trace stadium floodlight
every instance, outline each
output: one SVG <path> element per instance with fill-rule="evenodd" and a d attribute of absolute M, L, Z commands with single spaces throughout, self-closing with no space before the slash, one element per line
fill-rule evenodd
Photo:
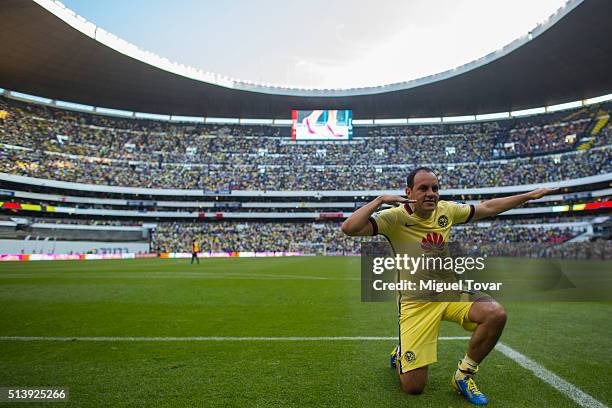
<path fill-rule="evenodd" d="M 546 107 L 546 111 L 549 112 L 553 112 L 557 111 L 570 109 L 575 108 L 582 106 L 583 106 L 583 101 L 575 101 L 571 102 L 548 106 Z"/>
<path fill-rule="evenodd" d="M 276 125 L 286 126 L 287 125 L 292 125 L 292 120 L 290 119 L 274 119 L 273 124 Z"/>
<path fill-rule="evenodd" d="M 10 96 L 16 99 L 20 99 L 30 101 L 36 102 L 44 104 L 49 104 L 53 101 L 52 100 L 47 98 L 36 96 L 24 93 L 14 91 L 10 91 Z"/>
<path fill-rule="evenodd" d="M 445 123 L 466 122 L 473 121 L 475 120 L 475 115 L 466 115 L 464 116 L 455 116 L 443 117 L 442 120 Z"/>
<path fill-rule="evenodd" d="M 510 112 L 499 112 L 497 113 L 493 113 L 476 115 L 476 121 L 482 121 L 499 119 L 503 119 L 510 118 Z"/>
<path fill-rule="evenodd" d="M 241 118 L 243 119 L 239 119 L 240 124 L 251 125 L 269 125 L 273 124 L 273 120 L 271 119 L 253 119 Z"/>
<path fill-rule="evenodd" d="M 520 116 L 536 115 L 537 114 L 545 113 L 546 109 L 545 107 L 539 107 L 537 108 L 533 108 L 521 110 L 513 111 L 510 112 L 511 116 L 515 117 Z"/>
<path fill-rule="evenodd" d="M 97 113 L 114 116 L 118 116 L 131 117 L 133 116 L 133 112 L 129 111 L 113 109 L 107 108 L 97 107 L 93 110 Z"/>
<path fill-rule="evenodd" d="M 353 119 L 353 125 L 358 125 L 356 126 L 363 125 L 372 125 L 374 124 L 374 120 L 372 119 Z"/>
<path fill-rule="evenodd" d="M 147 119 L 156 120 L 169 121 L 170 119 L 170 115 L 164 114 L 157 114 L 141 112 L 136 112 L 135 111 L 134 116 L 139 119 Z"/>
<path fill-rule="evenodd" d="M 170 117 L 170 121 L 175 122 L 187 122 L 204 123 L 204 118 L 202 117 L 187 116 L 183 116 L 171 115 Z"/>
<path fill-rule="evenodd" d="M 401 119 L 374 119 L 374 124 L 379 125 L 403 125 L 407 124 L 407 119 L 403 118 L 405 119 L 399 118 Z"/>
<path fill-rule="evenodd" d="M 205 118 L 204 119 L 205 123 L 212 124 L 239 124 L 239 119 L 237 118 L 221 118 L 211 117 L 207 117 Z"/>
<path fill-rule="evenodd" d="M 408 118 L 408 124 L 430 124 L 439 123 L 443 122 L 441 117 L 431 117 L 429 118 Z"/>
<path fill-rule="evenodd" d="M 169 115 L 165 115 L 148 113 L 136 112 L 135 115 L 136 118 L 142 119 L 161 120 L 167 121 L 171 120 Z"/>
<path fill-rule="evenodd" d="M 90 112 L 94 110 L 94 106 L 75 103 L 57 100 L 55 103 L 56 106 L 68 109 L 75 110 L 86 111 Z"/>
<path fill-rule="evenodd" d="M 607 101 L 612 100 L 612 94 L 608 94 L 602 96 L 591 98 L 585 100 L 585 104 L 594 104 L 603 102 Z"/>

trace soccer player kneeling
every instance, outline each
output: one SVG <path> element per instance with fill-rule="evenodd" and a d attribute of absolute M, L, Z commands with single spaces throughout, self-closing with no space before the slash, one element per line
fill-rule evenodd
<path fill-rule="evenodd" d="M 454 390 L 476 405 L 486 405 L 488 400 L 475 383 L 474 376 L 478 371 L 479 365 L 494 347 L 501 335 L 506 322 L 506 314 L 503 307 L 489 297 L 478 298 L 470 294 L 458 301 L 415 301 L 405 297 L 400 293 L 398 301 L 400 334 L 399 343 L 390 356 L 391 367 L 397 369 L 402 390 L 409 394 L 421 394 L 427 382 L 427 366 L 437 361 L 437 341 L 441 320 L 456 322 L 465 329 L 473 332 L 466 352 L 452 376 L 451 383 Z M 518 206 L 530 200 L 539 198 L 556 189 L 543 188 L 522 194 L 484 201 L 476 205 L 465 205 L 439 200 L 439 188 L 438 179 L 431 168 L 421 167 L 412 171 L 407 178 L 406 197 L 389 195 L 381 196 L 354 212 L 342 225 L 342 232 L 351 236 L 384 235 L 390 242 L 394 250 L 416 244 L 423 246 L 447 243 L 451 228 L 455 224 L 460 224 L 493 216 Z M 391 208 L 375 213 L 382 204 L 397 205 Z"/>

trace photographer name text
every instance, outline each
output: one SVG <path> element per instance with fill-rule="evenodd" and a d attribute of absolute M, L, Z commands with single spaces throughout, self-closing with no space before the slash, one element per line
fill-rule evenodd
<path fill-rule="evenodd" d="M 382 280 L 375 280 L 372 282 L 374 290 L 379 291 L 433 291 L 440 293 L 447 291 L 501 291 L 502 282 L 477 282 L 474 280 L 465 279 L 452 282 L 441 282 L 434 280 L 419 280 L 418 282 L 406 280 L 401 280 L 398 282 L 385 282 Z"/>

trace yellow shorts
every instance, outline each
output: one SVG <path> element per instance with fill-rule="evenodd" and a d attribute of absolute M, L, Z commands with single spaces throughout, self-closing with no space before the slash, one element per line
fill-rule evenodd
<path fill-rule="evenodd" d="M 470 308 L 474 302 L 468 301 L 464 302 L 401 302 L 399 327 L 400 331 L 400 373 L 402 373 L 437 362 L 437 344 L 440 325 L 442 320 L 456 322 L 468 331 L 474 331 L 477 324 L 467 319 Z"/>

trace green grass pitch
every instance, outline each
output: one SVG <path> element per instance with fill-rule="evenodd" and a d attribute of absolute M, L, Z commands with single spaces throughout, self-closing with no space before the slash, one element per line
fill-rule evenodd
<path fill-rule="evenodd" d="M 197 336 L 278 337 L 393 336 L 397 334 L 396 312 L 393 303 L 360 303 L 359 258 L 326 257 L 298 258 L 203 259 L 200 265 L 189 265 L 189 260 L 74 261 L 58 262 L 4 263 L 0 265 L 0 336 L 117 337 L 188 337 Z M 466 340 L 440 341 L 437 364 L 431 366 L 428 387 L 422 396 L 409 396 L 401 393 L 395 373 L 388 366 L 388 354 L 395 344 L 394 340 L 342 341 L 95 342 L 78 340 L 65 342 L 0 340 L 0 387 L 62 386 L 70 389 L 70 403 L 48 403 L 43 406 L 242 407 L 466 407 L 471 406 L 450 391 L 449 380 L 458 359 L 464 355 Z M 506 303 L 509 320 L 501 341 L 565 379 L 604 404 L 612 404 L 612 322 L 612 303 L 599 302 L 577 303 Z M 490 407 L 576 407 L 576 403 L 498 351 L 493 351 L 483 364 L 477 378 L 480 388 L 490 397 Z M 468 336 L 461 328 L 444 322 L 441 336 Z M 575 262 L 575 268 L 603 268 L 611 264 Z M 20 403 L 11 406 L 26 407 L 30 404 Z"/>

